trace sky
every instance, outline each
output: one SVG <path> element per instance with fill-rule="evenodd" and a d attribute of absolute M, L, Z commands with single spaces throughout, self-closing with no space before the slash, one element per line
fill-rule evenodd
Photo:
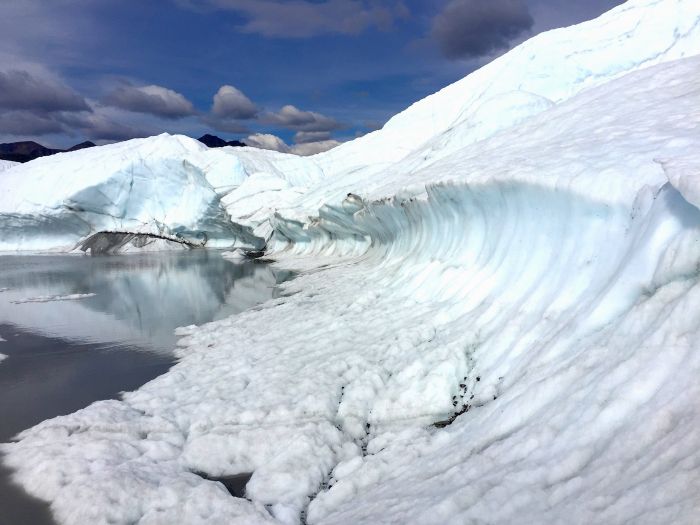
<path fill-rule="evenodd" d="M 302 154 L 315 153 L 379 128 L 393 115 L 426 96 L 459 79 L 537 33 L 594 18 L 623 2 L 619 0 L 6 0 L 0 6 L 0 142 L 34 140 L 50 147 L 66 147 L 87 140 L 104 143 L 168 132 L 198 137 L 206 132 L 252 145 Z"/>

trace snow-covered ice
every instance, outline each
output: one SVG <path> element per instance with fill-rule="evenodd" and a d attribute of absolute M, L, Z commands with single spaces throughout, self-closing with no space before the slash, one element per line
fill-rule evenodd
<path fill-rule="evenodd" d="M 42 303 L 60 301 L 78 300 L 93 297 L 97 294 L 93 293 L 77 293 L 79 294 L 57 295 L 49 295 L 23 298 L 12 301 L 13 304 L 34 303 Z"/>
<path fill-rule="evenodd" d="M 304 271 L 284 287 L 285 295 L 247 312 L 202 326 L 180 328 L 179 361 L 169 372 L 119 400 L 101 401 L 75 413 L 43 422 L 1 448 L 18 481 L 33 494 L 47 501 L 61 523 L 264 523 L 391 523 L 666 523 L 694 523 L 700 513 L 700 223 L 700 4 L 690 0 L 635 0 L 589 23 L 539 35 L 459 82 L 409 108 L 376 133 L 307 159 L 250 150 L 217 152 L 216 166 L 239 166 L 234 184 L 226 173 L 193 161 L 218 197 L 217 207 L 267 244 L 278 262 Z M 195 473 L 213 477 L 253 472 L 244 499 L 231 497 L 222 486 Z M 183 138 L 163 136 L 138 143 L 140 148 L 176 142 L 190 155 L 189 144 Z"/>
<path fill-rule="evenodd" d="M 0 159 L 0 172 L 4 171 L 13 167 L 19 164 L 20 163 Z"/>
<path fill-rule="evenodd" d="M 153 235 L 156 240 L 182 240 L 211 247 L 236 247 L 261 248 L 265 239 L 253 235 L 250 224 L 257 225 L 253 217 L 235 224 L 222 199 L 229 199 L 243 215 L 251 215 L 248 202 L 259 203 L 258 193 L 265 195 L 268 207 L 278 198 L 286 203 L 296 192 L 283 189 L 290 184 L 300 186 L 318 178 L 320 171 L 303 168 L 301 157 L 245 148 L 243 152 L 212 150 L 189 137 L 163 135 L 146 139 L 136 139 L 106 146 L 53 155 L 19 165 L 5 172 L 0 180 L 0 251 L 71 251 L 96 233 Z M 245 185 L 248 174 L 266 183 L 257 189 Z M 259 170 L 270 164 L 272 158 L 285 174 L 271 170 L 259 175 Z M 130 243 L 134 249 L 149 246 L 146 241 Z M 160 249 L 173 247 L 161 244 Z"/>

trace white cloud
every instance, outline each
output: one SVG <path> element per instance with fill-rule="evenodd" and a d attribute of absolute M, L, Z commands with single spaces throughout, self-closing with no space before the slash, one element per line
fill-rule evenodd
<path fill-rule="evenodd" d="M 308 156 L 327 151 L 336 147 L 342 143 L 336 140 L 323 140 L 325 141 L 312 142 L 294 145 L 291 149 L 291 153 L 293 153 L 302 156 Z"/>
<path fill-rule="evenodd" d="M 212 114 L 219 118 L 248 119 L 255 117 L 258 112 L 258 108 L 243 92 L 231 85 L 222 85 L 213 98 Z"/>
<path fill-rule="evenodd" d="M 273 124 L 298 131 L 313 132 L 330 131 L 342 127 L 340 123 L 333 118 L 314 112 L 301 110 L 292 105 L 285 105 L 279 112 L 273 113 L 268 113 L 265 117 L 266 121 Z"/>
<path fill-rule="evenodd" d="M 302 156 L 307 156 L 329 150 L 339 145 L 341 142 L 334 140 L 326 140 L 297 144 L 290 146 L 278 136 L 271 134 L 265 134 L 257 133 L 247 137 L 244 141 L 248 146 L 285 153 L 290 153 Z"/>
<path fill-rule="evenodd" d="M 257 148 L 287 153 L 290 152 L 290 148 L 281 138 L 271 134 L 255 133 L 242 140 L 246 145 Z"/>

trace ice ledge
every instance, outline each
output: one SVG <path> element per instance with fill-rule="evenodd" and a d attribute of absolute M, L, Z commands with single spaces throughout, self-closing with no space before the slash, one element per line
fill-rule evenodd
<path fill-rule="evenodd" d="M 700 155 L 697 148 L 699 144 L 689 144 L 688 149 L 696 152 L 690 153 L 686 156 L 663 160 L 658 160 L 670 182 L 688 202 L 697 208 L 700 208 Z"/>

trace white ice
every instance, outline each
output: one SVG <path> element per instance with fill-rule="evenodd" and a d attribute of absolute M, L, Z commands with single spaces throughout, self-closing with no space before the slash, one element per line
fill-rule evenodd
<path fill-rule="evenodd" d="M 300 157 L 246 148 L 234 154 L 234 148 L 210 149 L 191 138 L 165 135 L 134 140 L 40 158 L 5 171 L 0 179 L 0 251 L 70 251 L 76 249 L 81 242 L 97 232 L 125 232 L 158 235 L 168 238 L 181 238 L 198 243 L 205 238 L 207 247 L 263 247 L 264 239 L 254 236 L 250 229 L 257 224 L 254 219 L 234 223 L 222 199 L 227 198 L 242 205 L 247 201 L 256 202 L 256 191 L 265 192 L 268 204 L 277 194 L 286 204 L 289 195 L 278 187 L 246 188 L 244 184 L 249 174 L 266 180 L 274 177 L 281 184 L 301 185 L 317 179 L 320 172 L 302 168 Z M 272 172 L 261 175 L 257 173 L 270 163 L 273 158 L 281 169 L 289 169 L 285 175 Z"/>
<path fill-rule="evenodd" d="M 281 264 L 304 270 L 285 287 L 285 296 L 233 317 L 180 330 L 179 362 L 167 373 L 118 400 L 100 401 L 76 413 L 44 421 L 1 448 L 17 479 L 31 493 L 47 501 L 61 523 L 299 523 L 303 516 L 307 523 L 695 523 L 700 512 L 700 224 L 700 149 L 700 3 L 688 0 L 638 0 L 624 4 L 595 21 L 537 36 L 485 67 L 397 116 L 381 131 L 300 162 L 248 150 L 237 153 L 243 175 L 232 190 L 224 178 L 215 185 L 231 218 L 238 202 L 246 204 L 239 220 L 264 240 Z M 253 472 L 244 499 L 230 497 L 221 485 L 194 474 L 217 476 Z M 320 168 L 302 181 L 303 165 Z M 281 207 L 264 210 L 278 196 Z"/>
<path fill-rule="evenodd" d="M 23 298 L 12 301 L 13 304 L 34 303 L 41 303 L 61 301 L 78 300 L 96 296 L 96 293 L 77 293 L 79 294 L 57 295 L 51 295 L 28 297 Z"/>

